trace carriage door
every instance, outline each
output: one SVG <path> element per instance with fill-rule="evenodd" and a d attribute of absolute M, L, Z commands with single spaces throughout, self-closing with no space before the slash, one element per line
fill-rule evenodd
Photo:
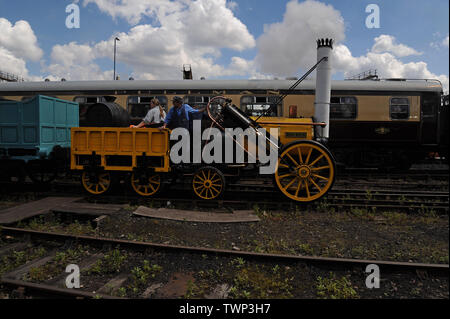
<path fill-rule="evenodd" d="M 440 99 L 438 94 L 432 93 L 424 93 L 421 98 L 421 129 L 420 133 L 421 135 L 421 144 L 438 144 L 438 108 L 440 103 Z"/>

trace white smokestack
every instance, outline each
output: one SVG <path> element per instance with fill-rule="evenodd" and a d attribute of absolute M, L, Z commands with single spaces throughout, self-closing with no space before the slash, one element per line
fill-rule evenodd
<path fill-rule="evenodd" d="M 319 61 L 325 57 L 327 58 L 320 63 L 317 68 L 316 79 L 315 102 L 315 109 L 314 118 L 316 122 L 322 122 L 326 123 L 326 127 L 317 127 L 316 134 L 317 134 L 316 138 L 320 141 L 326 141 L 329 137 L 329 120 L 330 108 L 331 86 L 331 66 L 330 62 L 333 40 L 331 39 L 319 39 L 317 42 L 317 61 Z"/>

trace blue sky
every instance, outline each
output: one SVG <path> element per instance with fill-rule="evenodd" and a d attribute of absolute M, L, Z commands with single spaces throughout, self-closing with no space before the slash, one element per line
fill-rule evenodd
<path fill-rule="evenodd" d="M 76 71 L 52 60 L 52 51 L 56 45 L 63 46 L 73 42 L 77 45 L 85 45 L 96 51 L 91 60 L 85 61 L 86 67 L 94 65 L 99 73 L 112 70 L 113 63 L 108 51 L 112 54 L 113 48 L 105 43 L 116 34 L 122 33 L 131 38 L 118 44 L 118 72 L 125 77 L 132 75 L 138 78 L 160 78 L 169 73 L 167 68 L 177 62 L 176 68 L 191 61 L 166 61 L 167 66 L 159 71 L 153 71 L 158 67 L 145 67 L 145 61 L 134 62 L 136 55 L 128 54 L 120 55 L 124 45 L 132 45 L 131 29 L 140 25 L 149 25 L 155 28 L 162 27 L 171 27 L 170 23 L 165 22 L 156 14 L 142 14 L 138 22 L 130 20 L 130 16 L 108 12 L 108 8 L 101 5 L 99 0 L 83 0 L 77 1 L 80 8 L 81 27 L 77 29 L 68 29 L 65 25 L 67 14 L 64 8 L 73 1 L 49 0 L 44 1 L 22 0 L 12 1 L 0 0 L 0 18 L 7 19 L 13 27 L 18 20 L 25 20 L 29 24 L 37 40 L 35 45 L 43 51 L 41 58 L 32 60 L 17 54 L 9 46 L 12 40 L 2 42 L 0 35 L 0 46 L 14 54 L 16 58 L 25 62 L 26 72 L 30 77 L 63 76 L 65 71 L 68 77 L 77 78 Z M 382 35 L 389 36 L 396 45 L 404 45 L 420 53 L 400 57 L 391 51 L 395 58 L 391 57 L 392 62 L 398 64 L 400 73 L 411 74 L 427 74 L 423 68 L 417 72 L 418 65 L 414 66 L 414 72 L 402 67 L 410 63 L 426 62 L 426 71 L 438 76 L 445 75 L 448 80 L 449 67 L 448 62 L 449 48 L 443 43 L 449 32 L 449 0 L 431 0 L 427 1 L 413 0 L 378 1 L 372 0 L 342 0 L 326 1 L 318 1 L 324 8 L 329 5 L 342 16 L 345 40 L 339 42 L 351 52 L 352 59 L 359 65 L 346 69 L 344 60 L 338 64 L 343 66 L 334 76 L 338 78 L 359 71 L 357 67 L 369 67 L 371 62 L 362 60 L 371 50 L 376 38 Z M 290 1 L 256 0 L 236 0 L 232 1 L 214 0 L 218 6 L 231 12 L 236 23 L 230 25 L 231 30 L 242 31 L 236 20 L 247 30 L 254 43 L 247 38 L 239 38 L 242 32 L 236 32 L 236 44 L 241 41 L 243 49 L 237 50 L 229 43 L 223 46 L 213 44 L 209 47 L 202 44 L 202 51 L 197 53 L 195 48 L 188 48 L 183 56 L 198 61 L 201 57 L 203 64 L 193 67 L 194 75 L 203 72 L 209 78 L 242 78 L 254 76 L 280 76 L 269 72 L 277 65 L 271 65 L 259 41 L 261 36 L 276 23 L 285 25 L 285 30 L 291 30 L 285 19 L 288 2 L 295 2 L 300 11 L 305 1 L 297 0 Z M 373 3 L 379 5 L 381 25 L 379 29 L 368 29 L 364 24 L 368 15 L 365 11 L 366 6 Z M 312 31 L 301 25 L 293 36 L 280 50 L 290 50 L 289 41 L 295 42 L 298 34 L 298 42 L 304 40 L 304 34 Z M 232 57 L 238 57 L 240 62 L 245 63 L 248 72 L 237 72 L 231 67 Z M 308 63 L 304 62 L 294 66 L 292 72 L 296 74 L 305 70 Z M 312 53 L 300 51 L 303 46 L 314 46 L 309 43 L 296 43 L 291 50 L 300 50 L 299 54 Z M 220 20 L 225 16 L 223 11 L 216 11 L 207 17 Z M 128 14 L 140 0 L 130 0 L 129 10 L 123 5 Z M 166 51 L 170 51 L 172 45 L 167 38 L 162 45 Z M 145 55 L 155 54 L 151 49 L 138 46 Z M 126 0 L 104 0 L 113 4 L 127 3 Z M 265 61 L 266 68 L 255 59 L 258 55 Z M 169 3 L 180 2 L 185 3 L 189 0 L 176 0 Z M 182 43 L 180 48 L 189 47 L 189 43 Z M 374 67 L 381 67 L 378 62 L 373 62 Z M 203 19 L 205 26 L 209 25 L 207 19 Z M 208 73 L 208 67 L 217 71 Z M 185 40 L 181 35 L 177 42 Z M 225 27 L 228 23 L 225 18 L 223 23 Z M 74 57 L 74 63 L 81 63 Z M 0 64 L 0 70 L 7 66 Z M 186 21 L 186 16 L 179 15 Z M 153 2 L 142 0 L 143 3 Z M 150 36 L 148 41 L 153 42 Z M 168 56 L 164 55 L 162 61 Z"/>

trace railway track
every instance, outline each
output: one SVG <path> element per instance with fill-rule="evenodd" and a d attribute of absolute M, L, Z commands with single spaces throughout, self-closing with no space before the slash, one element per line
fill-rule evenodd
<path fill-rule="evenodd" d="M 24 264 L 4 272 L 0 282 L 13 292 L 12 297 L 40 297 L 51 296 L 61 298 L 115 298 L 128 296 L 119 292 L 130 290 L 131 298 L 148 298 L 154 294 L 158 297 L 186 297 L 186 293 L 194 293 L 186 279 L 200 283 L 209 276 L 194 277 L 194 273 L 204 274 L 207 267 L 216 267 L 225 273 L 228 271 L 224 265 L 231 267 L 231 273 L 245 274 L 250 281 L 247 269 L 269 270 L 268 276 L 291 275 L 299 271 L 305 276 L 323 276 L 330 271 L 352 274 L 351 279 L 360 283 L 352 282 L 354 286 L 364 286 L 363 276 L 367 265 L 377 265 L 382 273 L 382 284 L 394 283 L 398 284 L 406 280 L 437 280 L 446 283 L 448 296 L 448 264 L 430 264 L 373 260 L 368 260 L 259 253 L 219 249 L 170 245 L 86 236 L 37 231 L 19 228 L 3 227 L 0 232 L 4 243 L 6 238 L 11 241 L 0 246 L 0 256 L 7 256 L 8 252 L 16 256 L 21 254 L 20 249 L 33 250 L 26 243 L 48 247 L 46 253 L 36 256 Z M 38 282 L 29 278 L 39 278 L 39 269 L 53 270 L 52 266 L 44 268 L 56 260 L 64 260 L 62 256 L 75 247 L 83 247 L 83 251 L 89 251 L 76 260 L 67 259 L 65 263 L 76 262 L 80 267 L 82 277 L 87 275 L 88 279 L 81 278 L 81 282 L 91 281 L 96 283 L 80 289 L 69 289 L 61 286 L 67 275 L 61 267 L 60 272 L 54 272 L 54 276 Z M 91 276 L 89 270 L 98 265 L 100 260 L 106 265 L 105 256 L 111 256 L 112 247 L 120 247 L 122 255 L 134 260 L 136 264 L 141 265 L 143 259 L 155 261 L 170 259 L 175 267 L 171 269 L 170 263 L 158 266 L 154 264 L 141 267 L 132 265 L 124 270 L 103 274 L 101 282 L 97 282 L 99 276 Z M 229 283 L 222 283 L 217 286 L 228 287 L 225 292 L 214 295 L 215 287 L 205 287 L 204 296 L 214 298 L 243 297 L 235 291 L 233 296 L 232 288 L 239 290 L 243 278 L 237 277 Z M 150 273 L 141 287 L 135 291 L 125 285 L 136 280 L 136 273 Z M 285 293 L 289 292 L 292 297 L 303 298 L 301 291 L 285 287 Z M 162 269 L 168 272 L 162 275 Z M 66 266 L 61 261 L 59 266 Z M 366 288 L 363 293 L 369 293 Z M 207 264 L 203 269 L 202 263 Z M 226 276 L 220 278 L 225 281 Z"/>
<path fill-rule="evenodd" d="M 296 210 L 333 209 L 337 210 L 344 209 L 396 210 L 413 213 L 418 212 L 449 213 L 449 191 L 430 191 L 404 190 L 384 188 L 364 189 L 347 188 L 336 186 L 322 199 L 313 203 L 305 204 L 287 200 L 275 189 L 271 183 L 248 183 L 229 184 L 224 197 L 220 199 L 204 201 L 199 199 L 179 185 L 171 186 L 170 191 L 162 192 L 158 197 L 144 198 L 140 197 L 129 190 L 123 185 L 112 194 L 98 197 L 86 195 L 86 201 L 100 203 L 126 203 L 147 205 L 150 201 L 154 206 L 165 207 L 169 201 L 170 205 L 203 208 L 252 209 L 256 207 L 268 209 L 287 210 Z M 53 186 L 55 189 L 36 193 L 48 196 L 78 196 L 83 193 L 79 185 L 72 183 L 64 183 Z"/>
<path fill-rule="evenodd" d="M 400 173 L 396 172 L 381 172 L 376 169 L 362 169 L 338 170 L 336 174 L 335 187 L 343 187 L 349 184 L 353 185 L 382 186 L 388 187 L 419 186 L 434 186 L 448 189 L 449 171 L 448 169 L 415 169 Z M 37 187 L 47 189 L 69 187 L 76 187 L 80 184 L 79 180 L 79 176 L 73 175 L 59 178 L 50 185 L 37 185 L 27 179 L 25 182 L 20 183 L 0 181 L 0 186 L 6 187 L 32 189 Z M 244 187 L 248 184 L 255 185 L 272 185 L 272 178 L 260 178 L 256 179 L 243 177 L 238 183 L 231 182 L 232 186 L 237 187 L 241 186 Z M 227 181 L 227 188 L 231 183 Z"/>

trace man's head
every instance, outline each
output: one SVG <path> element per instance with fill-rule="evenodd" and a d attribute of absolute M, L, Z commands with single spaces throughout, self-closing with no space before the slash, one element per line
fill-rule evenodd
<path fill-rule="evenodd" d="M 177 107 L 181 107 L 183 103 L 183 99 L 181 97 L 175 96 L 172 100 L 174 106 Z"/>

